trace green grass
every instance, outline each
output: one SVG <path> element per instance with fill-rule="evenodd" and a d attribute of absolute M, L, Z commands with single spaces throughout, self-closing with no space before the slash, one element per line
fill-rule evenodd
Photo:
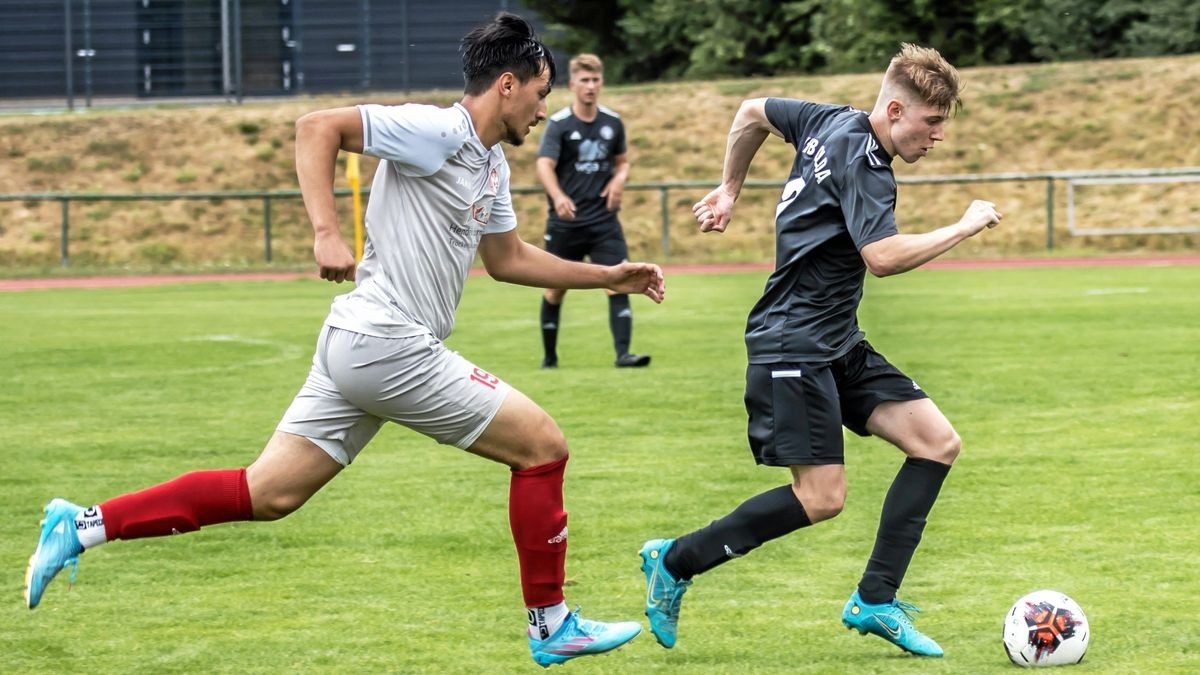
<path fill-rule="evenodd" d="M 506 515 L 507 469 L 390 426 L 349 469 L 297 513 L 278 523 L 223 525 L 184 537 L 111 543 L 84 556 L 75 589 L 57 579 L 35 613 L 22 607 L 20 584 L 42 503 L 57 494 L 88 504 L 196 469 L 244 465 L 253 459 L 306 374 L 318 325 L 336 288 L 316 281 L 205 284 L 114 290 L 62 290 L 1 295 L 4 388 L 0 391 L 0 569 L 7 570 L 0 612 L 0 672 L 252 673 L 536 672 L 522 638 L 524 616 Z M 848 438 L 849 500 L 841 517 L 774 543 L 698 579 L 685 602 L 679 646 L 666 652 L 647 633 L 617 653 L 567 665 L 576 673 L 1012 672 L 1000 645 L 1001 617 L 1016 597 L 1042 586 L 1068 592 L 1087 610 L 1095 637 L 1081 672 L 1196 672 L 1199 668 L 1200 470 L 1195 461 L 1200 267 L 932 271 L 870 282 L 861 317 L 873 344 L 930 391 L 964 438 L 964 452 L 947 483 L 901 594 L 925 609 L 917 624 L 941 642 L 948 656 L 935 662 L 905 657 L 876 638 L 846 633 L 837 619 L 870 551 L 880 503 L 901 456 L 875 439 Z M 564 311 L 559 371 L 539 371 L 538 291 L 472 279 L 450 345 L 530 395 L 556 417 L 572 444 L 566 492 L 571 518 L 568 600 L 596 619 L 641 619 L 643 587 L 636 552 L 643 540 L 701 527 L 751 495 L 786 481 L 783 471 L 752 466 L 744 437 L 742 325 L 765 274 L 671 277 L 665 305 L 636 301 L 635 349 L 655 355 L 652 368 L 629 372 L 612 369 L 605 304 L 599 292 L 573 292 Z"/>

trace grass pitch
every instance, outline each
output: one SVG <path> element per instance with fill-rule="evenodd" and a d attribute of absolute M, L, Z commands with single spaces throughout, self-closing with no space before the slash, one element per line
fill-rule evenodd
<path fill-rule="evenodd" d="M 75 589 L 57 578 L 34 613 L 24 609 L 20 585 L 43 503 L 57 494 L 86 505 L 196 469 L 244 465 L 253 459 L 303 380 L 329 297 L 347 288 L 303 281 L 211 284 L 114 290 L 63 290 L 0 295 L 4 385 L 0 395 L 0 562 L 8 580 L 0 614 L 0 672 L 464 673 L 536 672 L 522 638 L 524 615 L 506 515 L 507 469 L 389 426 L 350 468 L 300 511 L 279 523 L 222 525 L 183 537 L 112 543 L 84 555 Z M 837 617 L 869 554 L 880 503 L 902 456 L 878 440 L 848 437 L 849 503 L 840 518 L 775 542 L 699 578 L 684 602 L 679 646 L 663 651 L 647 632 L 617 653 L 569 663 L 578 673 L 1012 672 L 1000 644 L 1002 616 L 1016 597 L 1042 586 L 1064 591 L 1083 604 L 1095 633 L 1081 672 L 1194 672 L 1200 669 L 1200 532 L 1200 467 L 1196 465 L 1200 267 L 926 271 L 870 282 L 860 316 L 873 344 L 932 393 L 964 438 L 964 451 L 942 494 L 900 595 L 925 609 L 917 623 L 947 649 L 944 660 L 914 660 L 875 638 L 845 632 Z M 567 295 L 558 371 L 539 371 L 538 291 L 472 279 L 450 345 L 533 397 L 558 419 L 573 448 L 565 492 L 572 522 L 567 597 L 595 619 L 641 619 L 644 588 L 636 551 L 647 537 L 676 535 L 722 515 L 746 497 L 786 481 L 786 472 L 753 466 L 744 439 L 742 326 L 766 273 L 670 277 L 664 306 L 635 300 L 635 350 L 655 355 L 650 369 L 613 370 L 604 297 L 597 291 Z"/>

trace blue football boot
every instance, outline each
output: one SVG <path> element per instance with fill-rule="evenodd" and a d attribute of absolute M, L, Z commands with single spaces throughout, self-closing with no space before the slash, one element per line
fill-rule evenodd
<path fill-rule="evenodd" d="M 84 509 L 63 499 L 55 498 L 44 507 L 46 517 L 41 523 L 41 532 L 37 548 L 30 558 L 25 578 L 25 599 L 30 610 L 38 605 L 46 587 L 59 572 L 68 566 L 73 567 L 68 584 L 73 584 L 78 567 L 78 556 L 83 550 L 77 535 L 74 519 Z"/>
<path fill-rule="evenodd" d="M 643 561 L 641 568 L 646 576 L 647 584 L 646 607 L 645 613 L 649 619 L 651 631 L 660 645 L 670 650 L 676 643 L 679 614 L 683 595 L 693 580 L 676 580 L 664 566 L 665 556 L 674 544 L 674 539 L 653 539 L 645 543 L 639 553 Z"/>
<path fill-rule="evenodd" d="M 944 653 L 942 648 L 933 640 L 916 629 L 912 622 L 911 614 L 920 611 L 917 607 L 909 603 L 893 599 L 890 603 L 878 604 L 868 604 L 862 601 L 857 588 L 846 604 L 842 614 L 842 622 L 848 629 L 857 630 L 861 634 L 871 633 L 880 637 L 908 652 L 920 656 L 941 657 Z"/>
<path fill-rule="evenodd" d="M 581 618 L 577 610 L 571 613 L 555 633 L 543 641 L 529 637 L 529 644 L 534 661 L 544 668 L 565 662 L 576 657 L 604 653 L 615 649 L 630 641 L 640 633 L 642 627 L 636 622 L 605 623 Z"/>

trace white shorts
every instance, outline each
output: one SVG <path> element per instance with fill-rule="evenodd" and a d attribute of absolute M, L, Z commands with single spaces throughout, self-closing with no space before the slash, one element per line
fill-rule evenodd
<path fill-rule="evenodd" d="M 443 443 L 465 449 L 475 442 L 492 420 L 512 387 L 474 365 L 431 335 L 391 338 L 374 337 L 325 325 L 321 331 L 308 378 L 282 418 L 277 430 L 307 437 L 343 465 L 349 465 L 387 420 L 398 423 Z"/>

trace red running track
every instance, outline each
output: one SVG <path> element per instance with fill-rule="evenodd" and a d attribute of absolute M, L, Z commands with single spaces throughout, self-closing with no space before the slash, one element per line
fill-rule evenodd
<path fill-rule="evenodd" d="M 249 272 L 241 273 L 123 276 L 52 277 L 24 279 L 0 279 L 0 292 L 13 292 L 67 288 L 116 288 L 203 282 L 217 282 L 274 281 L 316 278 L 315 272 Z M 1200 265 L 1200 254 L 1170 255 L 1015 258 L 989 259 L 936 260 L 924 265 L 922 269 L 992 269 L 1046 267 L 1095 267 Z M 668 275 L 684 273 L 721 273 L 745 271 L 766 271 L 772 269 L 772 262 L 755 263 L 702 264 L 692 265 L 665 265 L 664 272 Z M 472 274 L 479 275 L 485 273 L 480 269 L 473 269 Z"/>

